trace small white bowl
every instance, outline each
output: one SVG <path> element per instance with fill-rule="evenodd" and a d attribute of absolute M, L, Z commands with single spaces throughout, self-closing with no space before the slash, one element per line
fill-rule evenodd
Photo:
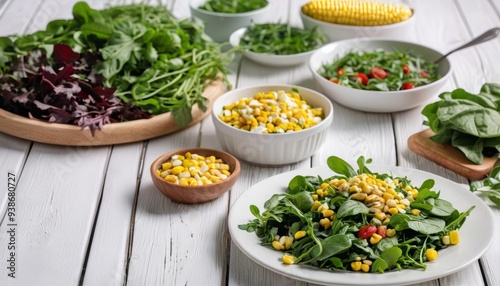
<path fill-rule="evenodd" d="M 331 42 L 341 40 L 355 38 L 369 38 L 376 37 L 400 40 L 413 40 L 415 21 L 415 11 L 413 10 L 412 16 L 408 19 L 402 22 L 388 25 L 372 26 L 358 26 L 335 24 L 315 19 L 306 15 L 300 10 L 300 16 L 305 29 L 311 29 L 317 26 L 319 32 L 323 33 Z"/>
<path fill-rule="evenodd" d="M 280 66 L 278 67 L 292 66 L 307 62 L 307 61 L 315 50 L 310 51 L 296 54 L 286 55 L 277 55 L 261 53 L 257 53 L 252 51 L 247 50 L 243 50 L 242 54 L 246 57 L 257 63 L 268 66 Z M 237 30 L 232 33 L 229 39 L 230 44 L 234 47 L 238 47 L 242 36 L 246 32 L 247 28 L 245 27 Z"/>
<path fill-rule="evenodd" d="M 441 78 L 431 83 L 406 90 L 392 91 L 382 91 L 364 90 L 348 87 L 333 83 L 326 79 L 318 73 L 323 64 L 328 64 L 342 57 L 349 52 L 354 50 L 365 51 L 372 51 L 377 49 L 381 49 L 392 52 L 396 50 L 404 52 L 409 52 L 426 60 L 431 62 L 440 58 L 443 54 L 433 49 L 416 43 L 399 41 L 384 39 L 353 39 L 334 42 L 326 45 L 317 50 L 311 57 L 309 61 L 309 67 L 315 80 L 322 88 L 327 96 L 336 102 L 347 107 L 361 111 L 372 112 L 397 112 L 407 110 L 423 104 L 429 101 L 435 97 L 451 75 L 452 71 L 451 64 L 445 57 L 438 65 L 437 72 Z"/>
<path fill-rule="evenodd" d="M 222 43 L 228 41 L 231 33 L 237 29 L 251 25 L 253 23 L 261 23 L 267 20 L 267 13 L 270 7 L 269 3 L 265 7 L 252 11 L 241 13 L 233 13 L 235 14 L 213 12 L 200 9 L 198 8 L 209 0 L 190 0 L 190 6 L 191 16 L 198 18 L 204 22 L 205 26 L 205 33 L 211 37 L 216 42 Z"/>
<path fill-rule="evenodd" d="M 238 158 L 252 164 L 260 165 L 275 166 L 294 163 L 303 160 L 312 155 L 320 148 L 325 141 L 328 130 L 333 118 L 333 106 L 330 100 L 322 94 L 307 88 L 290 85 L 266 85 L 264 86 L 259 86 L 236 89 L 227 92 L 216 99 L 212 108 L 212 119 L 214 123 L 217 137 L 223 148 L 224 149 Z M 268 134 L 256 133 L 243 130 L 231 126 L 219 119 L 218 115 L 222 112 L 224 106 L 232 103 L 242 98 L 250 98 L 260 92 L 264 92 L 282 90 L 289 93 L 294 88 L 298 89 L 300 95 L 313 107 L 322 107 L 325 117 L 321 122 L 314 126 L 297 132 L 274 134 Z"/>

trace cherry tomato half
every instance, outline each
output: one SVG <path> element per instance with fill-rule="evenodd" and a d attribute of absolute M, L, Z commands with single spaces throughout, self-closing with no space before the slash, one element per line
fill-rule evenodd
<path fill-rule="evenodd" d="M 339 83 L 339 79 L 335 78 L 331 78 L 333 79 L 329 79 L 329 81 L 337 84 Z"/>
<path fill-rule="evenodd" d="M 366 85 L 368 84 L 368 78 L 365 74 L 361 73 L 358 73 L 356 76 L 356 80 L 359 82 L 361 82 L 361 84 Z"/>
<path fill-rule="evenodd" d="M 407 82 L 403 84 L 401 88 L 401 90 L 406 90 L 411 89 L 415 87 L 412 83 L 408 82 Z"/>
<path fill-rule="evenodd" d="M 377 231 L 377 227 L 374 225 L 367 225 L 363 227 L 358 231 L 358 237 L 361 239 L 366 239 L 370 237 Z"/>
<path fill-rule="evenodd" d="M 370 69 L 370 76 L 373 78 L 383 79 L 387 77 L 387 72 L 383 69 L 378 67 L 374 67 Z"/>
<path fill-rule="evenodd" d="M 339 68 L 337 72 L 337 73 L 339 76 L 344 74 L 346 72 L 341 68 Z"/>
<path fill-rule="evenodd" d="M 421 70 L 421 75 L 423 78 L 427 78 L 428 76 L 428 72 L 424 70 L 422 72 Z"/>
<path fill-rule="evenodd" d="M 377 227 L 377 232 L 376 230 L 377 234 L 378 234 L 383 238 L 384 238 L 388 235 L 386 234 L 387 228 L 387 226 L 385 225 L 381 225 Z"/>
<path fill-rule="evenodd" d="M 403 73 L 406 74 L 410 74 L 410 69 L 408 65 L 407 64 L 403 64 L 402 69 L 403 67 Z"/>

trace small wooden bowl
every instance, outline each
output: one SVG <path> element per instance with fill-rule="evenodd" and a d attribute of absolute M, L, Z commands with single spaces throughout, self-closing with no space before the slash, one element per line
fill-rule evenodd
<path fill-rule="evenodd" d="M 151 165 L 150 172 L 154 185 L 167 197 L 176 202 L 188 204 L 191 204 L 207 202 L 217 198 L 229 190 L 234 184 L 240 173 L 240 163 L 235 157 L 228 153 L 218 150 L 202 148 L 186 148 L 167 153 L 156 159 Z M 162 163 L 167 162 L 173 155 L 183 155 L 187 152 L 207 156 L 213 155 L 217 158 L 222 159 L 223 162 L 229 165 L 231 175 L 224 180 L 209 185 L 195 186 L 184 186 L 168 182 L 157 174 L 157 170 L 161 168 Z"/>

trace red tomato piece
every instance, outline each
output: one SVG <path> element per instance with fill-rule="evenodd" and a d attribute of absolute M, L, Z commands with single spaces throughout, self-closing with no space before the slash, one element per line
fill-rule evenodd
<path fill-rule="evenodd" d="M 427 78 L 428 76 L 428 72 L 424 70 L 422 72 L 421 70 L 421 75 L 423 78 Z"/>
<path fill-rule="evenodd" d="M 410 73 L 410 69 L 408 65 L 407 64 L 403 64 L 403 72 L 404 74 L 408 74 Z"/>
<path fill-rule="evenodd" d="M 338 84 L 339 83 L 339 79 L 335 78 L 333 78 L 328 81 Z"/>
<path fill-rule="evenodd" d="M 374 225 L 367 225 L 363 227 L 358 231 L 358 237 L 361 239 L 366 239 L 370 237 L 377 231 L 377 227 Z"/>
<path fill-rule="evenodd" d="M 383 69 L 378 67 L 374 67 L 370 69 L 370 76 L 373 78 L 383 79 L 387 77 L 387 72 Z"/>
<path fill-rule="evenodd" d="M 339 68 L 337 72 L 337 73 L 339 76 L 344 74 L 346 72 L 341 68 Z"/>
<path fill-rule="evenodd" d="M 402 90 L 406 90 L 411 89 L 415 87 L 412 83 L 408 82 L 407 82 L 403 84 L 401 88 Z"/>
<path fill-rule="evenodd" d="M 388 235 L 386 234 L 387 228 L 387 226 L 385 225 L 380 225 L 379 227 L 378 225 L 377 232 L 376 230 L 377 234 L 378 234 L 383 238 L 384 238 Z"/>
<path fill-rule="evenodd" d="M 356 80 L 359 82 L 361 82 L 361 84 L 366 85 L 368 84 L 368 78 L 365 74 L 361 73 L 358 73 L 356 76 Z"/>

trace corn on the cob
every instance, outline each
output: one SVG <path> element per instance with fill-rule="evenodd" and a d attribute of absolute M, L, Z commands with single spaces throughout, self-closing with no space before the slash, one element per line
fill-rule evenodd
<path fill-rule="evenodd" d="M 406 6 L 394 3 L 348 0 L 321 0 L 319 1 L 312 1 L 302 6 L 302 12 L 306 15 L 318 20 L 338 24 L 360 26 L 375 26 L 392 24 L 404 21 L 408 19 L 412 16 L 412 10 Z"/>

